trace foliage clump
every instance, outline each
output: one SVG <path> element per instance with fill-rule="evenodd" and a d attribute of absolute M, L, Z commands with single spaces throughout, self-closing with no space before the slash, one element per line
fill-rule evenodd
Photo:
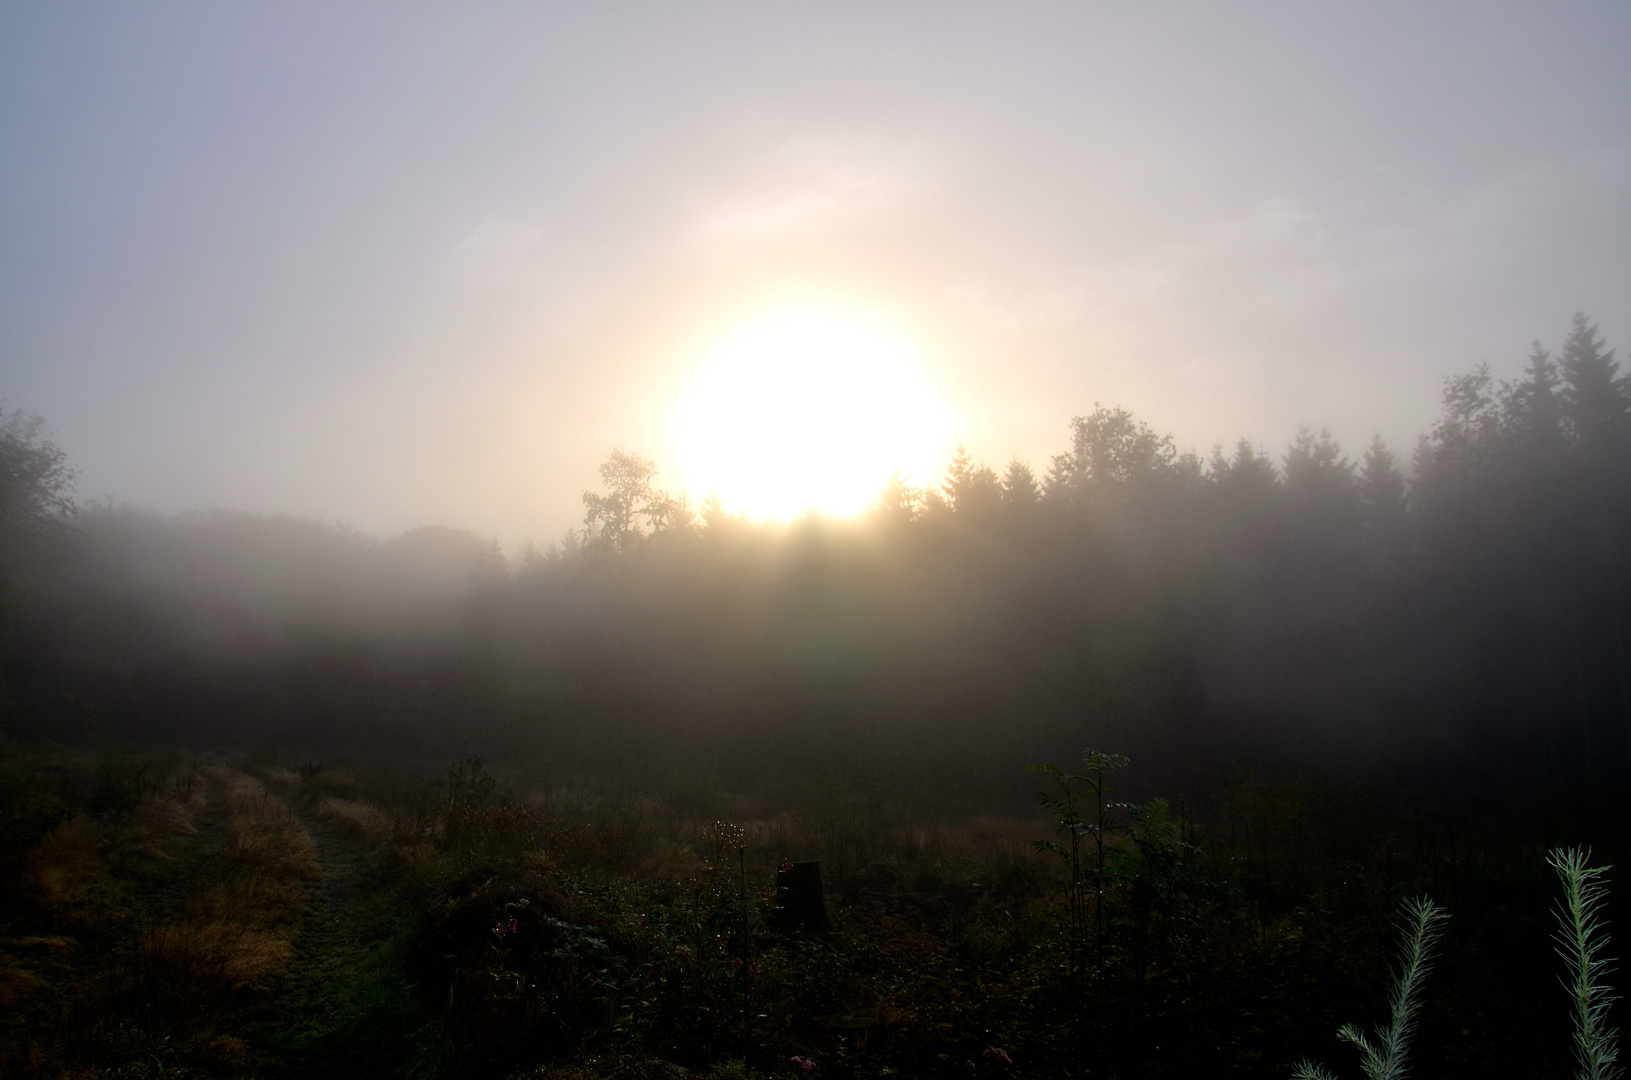
<path fill-rule="evenodd" d="M 603 926 L 597 926 L 572 896 L 535 870 L 484 862 L 470 868 L 449 884 L 428 912 L 411 957 L 410 970 L 428 1005 L 439 1011 L 446 1037 L 461 1062 L 484 1071 L 500 1070 L 528 1059 L 559 1057 L 579 1046 L 583 1032 L 610 1022 L 620 963 Z"/>

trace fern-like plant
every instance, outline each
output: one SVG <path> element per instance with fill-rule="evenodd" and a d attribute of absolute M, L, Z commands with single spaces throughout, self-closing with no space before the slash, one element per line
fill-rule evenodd
<path fill-rule="evenodd" d="M 1609 938 L 1602 920 L 1602 909 L 1607 897 L 1606 867 L 1590 867 L 1588 847 L 1551 850 L 1547 862 L 1558 873 L 1564 888 L 1564 897 L 1557 910 L 1559 929 L 1556 937 L 1559 952 L 1569 969 L 1565 984 L 1573 996 L 1575 1053 L 1578 1065 L 1576 1080 L 1615 1080 L 1624 1073 L 1616 1064 L 1618 1051 L 1617 1037 L 1608 1024 L 1608 1011 L 1614 999 L 1607 982 L 1612 962 L 1605 954 Z"/>
<path fill-rule="evenodd" d="M 1426 896 L 1406 901 L 1404 908 L 1406 940 L 1403 961 L 1396 976 L 1390 1000 L 1390 1020 L 1387 1026 L 1369 1036 L 1354 1024 L 1346 1024 L 1338 1031 L 1338 1037 L 1356 1046 L 1361 1052 L 1363 1069 L 1368 1080 L 1400 1080 L 1405 1074 L 1406 1053 L 1419 1008 L 1422 985 L 1431 967 L 1432 951 L 1449 913 Z M 1304 1060 L 1294 1068 L 1293 1080 L 1336 1080 L 1331 1074 L 1314 1062 Z"/>

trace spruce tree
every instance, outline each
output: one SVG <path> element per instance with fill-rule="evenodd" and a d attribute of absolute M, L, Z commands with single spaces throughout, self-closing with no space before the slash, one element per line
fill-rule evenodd
<path fill-rule="evenodd" d="M 1276 489 L 1280 482 L 1278 473 L 1272 460 L 1265 454 L 1260 453 L 1248 439 L 1238 440 L 1233 459 L 1225 458 L 1220 447 L 1215 448 L 1209 466 L 1208 474 L 1219 488 L 1238 494 L 1265 495 Z"/>
<path fill-rule="evenodd" d="M 953 513 L 979 515 L 990 512 L 1001 500 L 1002 486 L 996 473 L 987 466 L 974 464 L 965 447 L 959 444 L 947 471 L 946 479 L 942 486 L 945 499 Z"/>
<path fill-rule="evenodd" d="M 1016 458 L 1009 463 L 1002 482 L 1002 494 L 1004 502 L 1016 506 L 1027 507 L 1035 504 L 1040 497 L 1040 489 L 1030 467 Z"/>
<path fill-rule="evenodd" d="M 1562 444 L 1562 405 L 1558 391 L 1561 384 L 1557 364 L 1538 340 L 1533 343 L 1525 371 L 1525 379 L 1514 387 L 1509 397 L 1509 422 L 1522 435 L 1527 452 L 1548 454 Z"/>
<path fill-rule="evenodd" d="M 1576 313 L 1571 331 L 1560 352 L 1557 365 L 1563 380 L 1562 413 L 1577 447 L 1590 458 L 1609 453 L 1624 435 L 1631 412 L 1631 399 L 1613 350 L 1606 350 L 1597 329 L 1583 313 Z"/>
<path fill-rule="evenodd" d="M 1303 426 L 1298 432 L 1284 459 L 1285 484 L 1293 505 L 1305 518 L 1311 518 L 1329 528 L 1343 528 L 1357 516 L 1358 509 L 1354 479 L 1354 468 L 1328 429 L 1321 429 L 1317 434 Z"/>
<path fill-rule="evenodd" d="M 1394 456 L 1379 434 L 1374 436 L 1363 457 L 1358 480 L 1358 490 L 1366 524 L 1376 528 L 1391 527 L 1402 521 L 1406 512 L 1406 491 L 1404 479 Z"/>

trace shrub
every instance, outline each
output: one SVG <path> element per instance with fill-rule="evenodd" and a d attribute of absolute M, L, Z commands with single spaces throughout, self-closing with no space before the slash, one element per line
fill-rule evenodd
<path fill-rule="evenodd" d="M 448 886 L 431 910 L 410 958 L 410 968 L 429 1006 L 440 1010 L 452 1054 L 468 1067 L 499 1071 L 532 1060 L 556 1058 L 575 1049 L 589 1032 L 610 1021 L 619 959 L 605 932 L 571 897 L 535 871 L 486 863 L 474 866 Z"/>

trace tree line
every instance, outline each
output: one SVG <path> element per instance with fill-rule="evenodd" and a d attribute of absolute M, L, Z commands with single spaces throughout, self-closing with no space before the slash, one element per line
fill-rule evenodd
<path fill-rule="evenodd" d="M 15 645 L 7 670 L 16 732 L 355 747 L 397 754 L 494 747 L 587 768 L 671 768 L 680 760 L 745 777 L 827 768 L 911 784 L 925 796 L 1008 798 L 1023 788 L 1018 764 L 1067 757 L 1085 743 L 1116 746 L 1149 764 L 1152 785 L 1205 784 L 1240 763 L 1415 776 L 1460 799 L 1514 802 L 1573 819 L 1603 819 L 1631 778 L 1631 543 L 1631 388 L 1595 325 L 1580 315 L 1554 354 L 1537 342 L 1519 379 L 1499 381 L 1484 367 L 1446 380 L 1439 418 L 1404 461 L 1378 438 L 1354 458 L 1327 431 L 1303 429 L 1278 459 L 1246 440 L 1200 457 L 1120 408 L 1100 406 L 1071 422 L 1068 447 L 1039 475 L 1017 460 L 1000 472 L 958 451 L 941 485 L 918 488 L 897 474 L 862 518 L 760 525 L 661 491 L 653 462 L 619 449 L 603 464 L 580 529 L 508 566 L 493 544 L 454 530 L 424 529 L 387 542 L 313 522 L 216 513 L 164 518 L 123 508 L 64 507 L 65 472 L 33 480 L 11 463 L 55 450 L 13 413 L 6 431 L 7 485 L 5 548 Z"/>

